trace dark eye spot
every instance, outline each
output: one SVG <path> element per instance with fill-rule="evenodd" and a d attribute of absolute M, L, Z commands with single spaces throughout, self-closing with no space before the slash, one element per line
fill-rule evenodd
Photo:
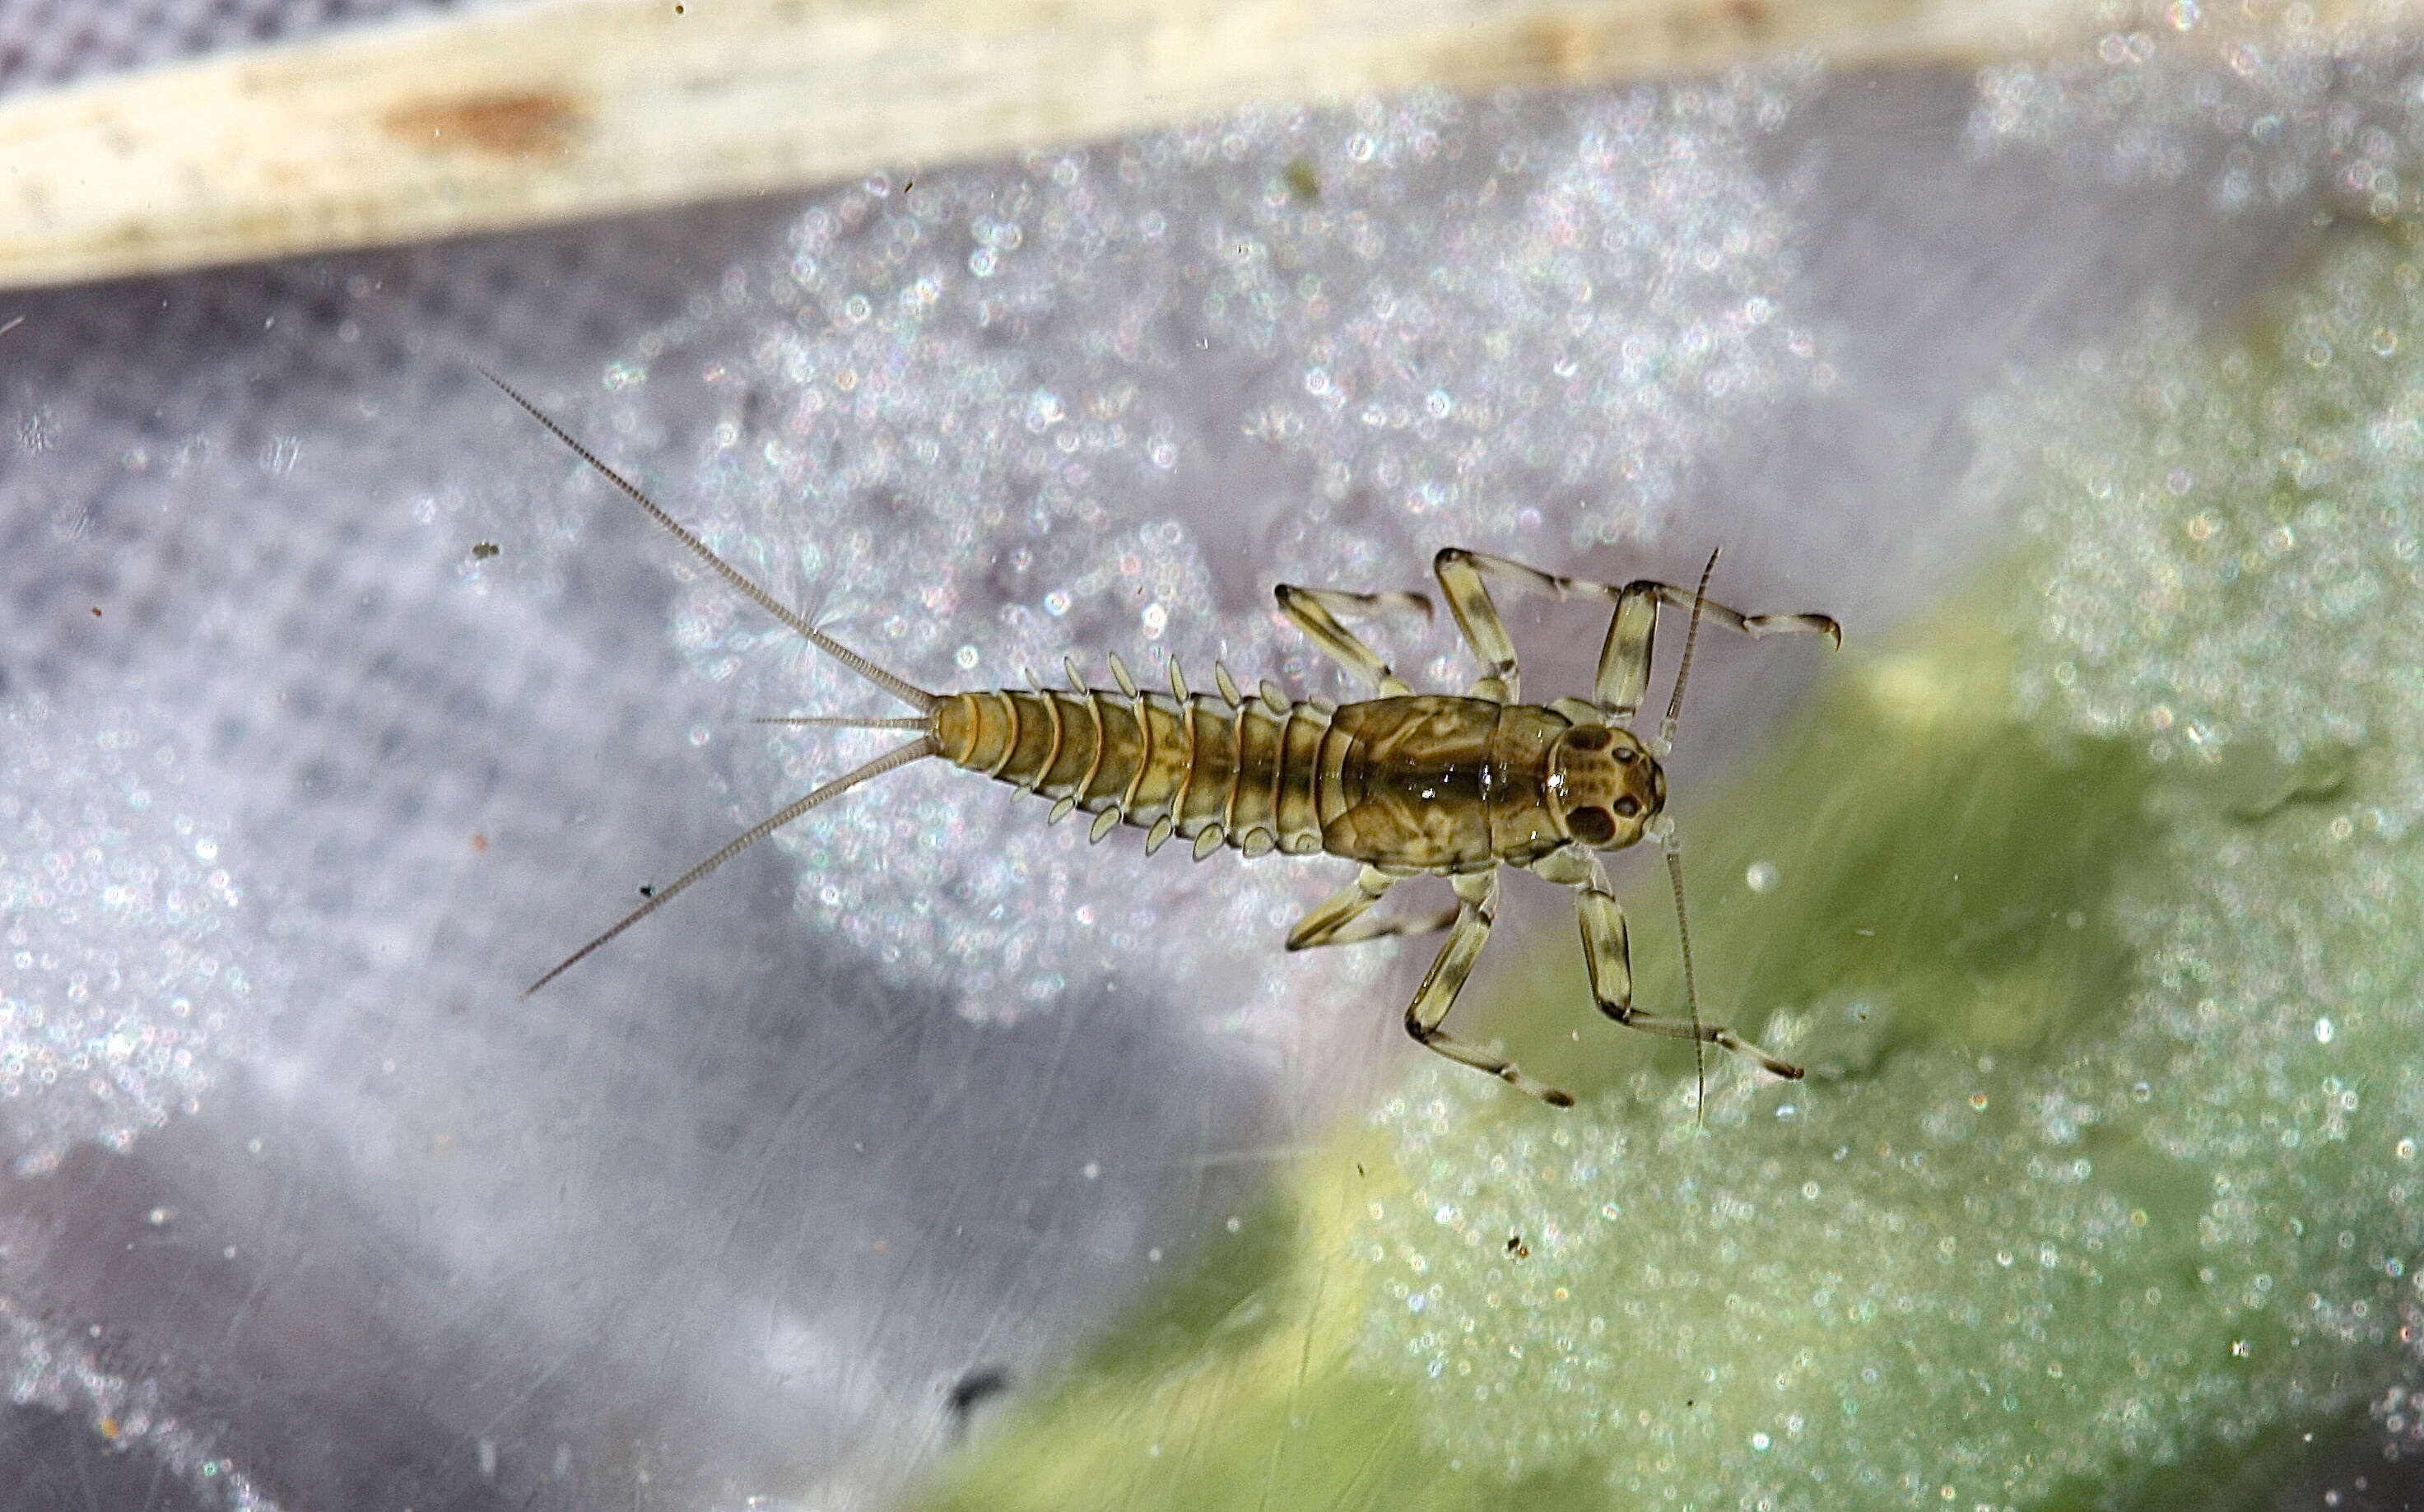
<path fill-rule="evenodd" d="M 1614 806 L 1618 814 L 1628 819 L 1635 817 L 1639 814 L 1641 806 L 1638 801 L 1631 795 L 1625 795 L 1619 798 Z"/>
<path fill-rule="evenodd" d="M 1587 752 L 1597 752 L 1606 749 L 1613 738 L 1611 732 L 1603 727 L 1584 726 L 1573 730 L 1567 738 L 1567 744 L 1572 749 Z"/>
<path fill-rule="evenodd" d="M 1605 811 L 1594 806 L 1582 806 L 1570 810 L 1564 818 L 1570 835 L 1587 845 L 1602 845 L 1614 837 L 1616 824 Z"/>

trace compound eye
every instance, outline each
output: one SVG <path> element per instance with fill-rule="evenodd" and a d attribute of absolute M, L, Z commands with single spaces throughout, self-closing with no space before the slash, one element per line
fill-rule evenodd
<path fill-rule="evenodd" d="M 1582 726 L 1572 731 L 1565 738 L 1570 748 L 1586 752 L 1598 752 L 1607 748 L 1613 738 L 1611 732 L 1604 727 Z"/>
<path fill-rule="evenodd" d="M 1637 817 L 1641 810 L 1641 805 L 1635 798 L 1628 794 L 1619 798 L 1614 805 L 1616 813 L 1627 819 Z"/>
<path fill-rule="evenodd" d="M 1629 748 L 1616 751 L 1613 759 L 1619 765 L 1631 765 L 1635 757 L 1635 752 Z"/>
<path fill-rule="evenodd" d="M 1565 816 L 1566 828 L 1574 838 L 1591 846 L 1603 845 L 1612 839 L 1616 832 L 1615 822 L 1605 810 L 1593 806 L 1583 806 L 1571 809 Z"/>

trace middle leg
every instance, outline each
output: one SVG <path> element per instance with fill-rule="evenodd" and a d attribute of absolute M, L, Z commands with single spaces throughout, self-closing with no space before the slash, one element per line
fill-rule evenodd
<path fill-rule="evenodd" d="M 1707 620 L 1755 639 L 1776 634 L 1817 634 L 1826 636 L 1834 648 L 1841 649 L 1841 626 L 1830 616 L 1815 613 L 1749 615 L 1695 594 L 1695 590 L 1651 580 L 1637 580 L 1619 589 L 1607 584 L 1588 585 L 1616 601 L 1616 608 L 1601 653 L 1593 698 L 1611 718 L 1628 721 L 1638 709 L 1650 679 L 1658 609 L 1662 604 L 1690 612 L 1696 609 Z"/>
<path fill-rule="evenodd" d="M 1462 905 L 1452 931 L 1407 1011 L 1405 1021 L 1409 1036 L 1435 1052 L 1500 1078 L 1513 1087 L 1555 1106 L 1572 1106 L 1572 1095 L 1528 1077 L 1506 1058 L 1445 1031 L 1442 1026 L 1489 938 L 1499 893 L 1496 868 L 1489 872 L 1450 878 Z"/>
<path fill-rule="evenodd" d="M 1613 604 L 1614 612 L 1599 661 L 1593 701 L 1613 720 L 1629 720 L 1638 709 L 1649 681 L 1657 613 L 1661 605 L 1691 611 L 1696 603 L 1704 618 L 1754 639 L 1776 634 L 1819 634 L 1840 649 L 1842 629 L 1832 617 L 1820 613 L 1748 614 L 1696 595 L 1695 590 L 1651 580 L 1639 580 L 1621 585 L 1555 575 L 1503 557 L 1450 548 L 1438 553 L 1434 569 L 1459 626 L 1485 669 L 1484 684 L 1501 684 L 1509 703 L 1521 696 L 1516 655 L 1490 591 L 1491 581 L 1507 590 L 1554 598 L 1588 597 Z M 1475 689 L 1475 696 L 1491 696 L 1486 685 Z"/>

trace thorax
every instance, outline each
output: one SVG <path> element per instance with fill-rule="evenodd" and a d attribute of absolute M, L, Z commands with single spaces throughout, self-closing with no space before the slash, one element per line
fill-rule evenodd
<path fill-rule="evenodd" d="M 1333 718 L 1333 728 L 1352 741 L 1338 768 L 1340 811 L 1324 828 L 1324 848 L 1331 852 L 1391 868 L 1438 872 L 1477 871 L 1503 861 L 1523 864 L 1565 843 L 1549 815 L 1544 788 L 1548 749 L 1570 722 L 1547 708 L 1441 695 L 1412 695 L 1344 705 Z"/>

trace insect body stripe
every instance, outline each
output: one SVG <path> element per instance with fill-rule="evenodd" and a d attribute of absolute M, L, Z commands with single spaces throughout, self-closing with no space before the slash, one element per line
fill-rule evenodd
<path fill-rule="evenodd" d="M 1107 750 L 1101 696 L 1095 689 L 1083 689 L 1092 724 L 1092 749 L 1084 772 L 1077 782 L 1076 792 L 1081 807 L 1090 804 L 1093 781 L 1101 771 Z M 1096 837 L 1103 832 L 1097 829 Z"/>
<path fill-rule="evenodd" d="M 1289 854 L 1315 854 L 1322 850 L 1322 828 L 1325 816 L 1333 817 L 1347 806 L 1340 769 L 1348 740 L 1331 729 L 1332 710 L 1313 702 L 1297 706 L 1282 727 L 1282 754 L 1290 770 L 1289 780 L 1275 785 L 1273 823 L 1280 849 Z M 1341 759 L 1333 766 L 1330 758 L 1334 755 Z"/>
<path fill-rule="evenodd" d="M 1181 691 L 1174 699 L 1186 738 L 1186 749 L 1180 762 L 1180 776 L 1172 804 L 1172 814 L 1180 830 L 1192 839 L 1192 832 L 1184 831 L 1187 816 L 1187 803 L 1191 791 L 1197 762 L 1200 738 L 1196 723 L 1196 704 Z M 1184 689 L 1183 678 L 1174 661 L 1171 663 L 1174 689 Z"/>
<path fill-rule="evenodd" d="M 1275 844 L 1284 843 L 1281 822 L 1283 797 L 1287 782 L 1290 735 L 1297 714 L 1294 704 L 1283 703 L 1279 707 L 1281 717 L 1275 737 L 1268 802 L 1269 810 L 1268 830 Z M 1278 692 L 1272 685 L 1265 683 L 1265 706 L 1270 706 L 1269 694 Z"/>
<path fill-rule="evenodd" d="M 1001 755 L 985 774 L 999 779 L 1016 753 L 1021 733 L 1021 723 L 1015 698 L 1007 691 L 997 691 L 991 695 L 1000 700 L 1008 724 L 1008 730 L 1002 743 Z"/>
<path fill-rule="evenodd" d="M 1154 768 L 1156 754 L 1155 722 L 1151 717 L 1152 710 L 1127 679 L 1124 671 L 1113 658 L 1113 668 L 1136 711 L 1139 735 L 1139 754 L 1135 769 L 1119 803 L 1123 812 L 1135 811 L 1140 790 L 1147 775 Z M 1158 845 L 1148 839 L 1148 853 Z"/>
<path fill-rule="evenodd" d="M 1234 833 L 1237 830 L 1236 816 L 1237 799 L 1243 785 L 1239 779 L 1245 768 L 1247 722 L 1223 668 L 1216 663 L 1217 677 L 1233 711 L 1231 722 L 1232 748 L 1229 788 L 1222 805 L 1221 823 L 1224 832 Z"/>
<path fill-rule="evenodd" d="M 1038 791 L 1060 754 L 1065 737 L 1064 723 L 1058 699 L 1039 687 L 1036 691 L 1047 712 L 1050 726 L 1049 748 L 1043 760 L 1037 763 L 1028 781 L 1023 785 L 1026 791 L 1031 794 Z M 1014 738 L 1010 748 L 1015 749 Z"/>

